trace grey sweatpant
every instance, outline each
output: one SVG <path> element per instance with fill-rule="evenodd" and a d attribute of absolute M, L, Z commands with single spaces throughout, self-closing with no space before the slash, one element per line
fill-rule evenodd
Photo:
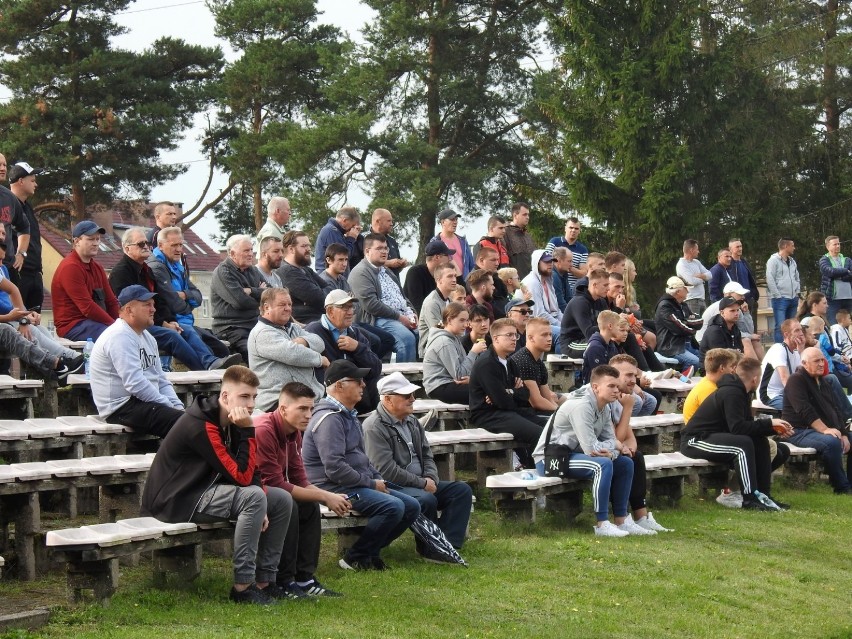
<path fill-rule="evenodd" d="M 271 582 L 275 583 L 282 550 L 291 515 L 292 501 L 286 491 L 276 487 L 267 487 L 266 493 L 258 486 L 241 487 L 232 485 L 217 484 L 208 489 L 202 496 L 192 521 L 196 523 L 225 520 L 236 521 L 233 562 L 234 583 L 243 584 Z M 263 521 L 268 514 L 269 526 L 265 532 L 261 532 Z"/>
<path fill-rule="evenodd" d="M 18 357 L 22 362 L 35 367 L 46 373 L 54 369 L 57 356 L 51 354 L 33 342 L 26 339 L 14 328 L 8 323 L 0 322 L 0 353 Z"/>

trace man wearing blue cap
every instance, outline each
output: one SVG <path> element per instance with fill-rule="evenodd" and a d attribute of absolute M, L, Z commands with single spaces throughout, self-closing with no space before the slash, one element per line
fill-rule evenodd
<path fill-rule="evenodd" d="M 93 221 L 87 220 L 76 224 L 72 231 L 73 250 L 61 261 L 54 275 L 51 288 L 55 324 L 58 336 L 74 340 L 97 339 L 119 316 L 119 304 L 109 284 L 105 270 L 94 258 L 98 253 L 101 239 L 106 231 Z"/>
<path fill-rule="evenodd" d="M 122 290 L 117 301 L 121 306 L 119 318 L 101 334 L 103 339 L 97 340 L 90 361 L 90 371 L 92 395 L 99 414 L 106 417 L 106 421 L 132 427 L 135 432 L 146 433 L 164 437 L 184 412 L 182 404 L 162 369 L 156 341 L 146 329 L 152 325 L 155 311 L 153 298 L 157 295 L 140 285 L 131 285 Z"/>

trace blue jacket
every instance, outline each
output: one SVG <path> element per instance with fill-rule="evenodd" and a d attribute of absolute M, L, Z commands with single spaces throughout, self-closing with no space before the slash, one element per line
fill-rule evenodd
<path fill-rule="evenodd" d="M 465 236 L 461 236 L 456 233 L 456 236 L 462 249 L 463 254 L 462 256 L 463 268 L 462 277 L 466 280 L 468 274 L 477 268 L 473 256 L 470 246 L 467 242 Z M 441 240 L 440 233 L 429 240 L 429 241 Z"/>
<path fill-rule="evenodd" d="M 170 309 L 175 315 L 179 323 L 193 325 L 194 321 L 192 310 L 201 304 L 201 293 L 190 280 L 188 272 L 181 261 L 176 263 L 169 261 L 159 248 L 155 248 L 147 262 L 155 278 L 157 292 L 159 297 L 165 300 Z M 183 291 L 187 296 L 184 301 L 177 295 L 177 291 Z"/>
<path fill-rule="evenodd" d="M 827 254 L 819 259 L 819 267 L 821 275 L 820 289 L 826 296 L 829 301 L 834 299 L 835 290 L 834 281 L 839 280 L 848 282 L 852 282 L 852 259 L 839 255 L 842 267 L 838 268 L 833 265 L 829 255 Z"/>
<path fill-rule="evenodd" d="M 601 334 L 598 332 L 592 335 L 588 340 L 588 345 L 583 356 L 583 367 L 582 372 L 583 384 L 588 384 L 590 380 L 591 372 L 595 367 L 607 364 L 611 358 L 618 354 L 618 348 L 614 342 L 606 342 Z"/>
<path fill-rule="evenodd" d="M 347 237 L 343 228 L 335 218 L 329 218 L 327 223 L 320 231 L 316 240 L 314 253 L 315 257 L 315 268 L 318 273 L 324 271 L 326 267 L 325 260 L 325 254 L 327 247 L 333 243 L 338 243 L 346 246 L 351 257 L 355 244 L 355 238 Z"/>

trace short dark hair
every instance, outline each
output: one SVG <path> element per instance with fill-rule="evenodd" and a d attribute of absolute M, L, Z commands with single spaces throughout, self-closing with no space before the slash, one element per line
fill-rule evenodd
<path fill-rule="evenodd" d="M 469 307 L 470 319 L 472 319 L 475 317 L 482 317 L 491 319 L 491 314 L 486 306 L 479 304 L 474 304 Z"/>
<path fill-rule="evenodd" d="M 489 272 L 483 269 L 476 269 L 469 273 L 466 280 L 468 285 L 471 290 L 478 288 L 486 283 L 488 279 L 493 279 L 492 273 Z"/>
<path fill-rule="evenodd" d="M 312 389 L 304 383 L 298 382 L 289 382 L 282 387 L 279 396 L 279 403 L 282 403 L 282 400 L 285 396 L 294 400 L 300 398 L 309 398 L 313 399 L 317 396 Z"/>
<path fill-rule="evenodd" d="M 781 250 L 792 244 L 793 244 L 794 240 L 790 238 L 781 238 L 778 242 L 778 249 Z"/>
<path fill-rule="evenodd" d="M 344 254 L 349 256 L 349 252 L 348 248 L 344 245 L 339 243 L 331 243 L 326 249 L 324 256 L 326 260 L 333 260 L 338 255 Z"/>
<path fill-rule="evenodd" d="M 260 381 L 258 377 L 252 370 L 245 366 L 241 365 L 232 365 L 225 370 L 222 379 L 222 384 L 231 383 L 242 383 L 256 388 L 260 386 Z"/>
<path fill-rule="evenodd" d="M 693 239 L 686 239 L 683 243 L 683 250 L 691 249 L 696 247 L 698 244 L 697 240 Z"/>
<path fill-rule="evenodd" d="M 594 368 L 591 373 L 590 380 L 591 384 L 599 380 L 604 377 L 611 377 L 616 379 L 620 377 L 620 372 L 611 365 L 605 364 L 607 365 L 600 365 Z"/>
<path fill-rule="evenodd" d="M 387 239 L 385 235 L 380 233 L 374 233 L 370 232 L 364 236 L 364 248 L 365 250 L 372 247 L 373 244 L 378 243 L 387 243 Z"/>
<path fill-rule="evenodd" d="M 749 358 L 747 357 L 740 360 L 737 365 L 736 370 L 738 376 L 743 377 L 750 378 L 758 374 L 761 368 L 761 362 L 754 358 Z"/>
<path fill-rule="evenodd" d="M 615 251 L 610 251 L 604 256 L 605 264 L 607 269 L 620 263 L 626 261 L 626 256 L 622 253 Z"/>
<path fill-rule="evenodd" d="M 506 220 L 503 216 L 494 215 L 489 218 L 487 222 L 487 229 L 490 230 L 496 225 L 501 223 L 506 224 Z"/>
<path fill-rule="evenodd" d="M 513 204 L 511 208 L 511 212 L 513 215 L 519 212 L 523 208 L 530 209 L 528 202 L 518 201 Z"/>

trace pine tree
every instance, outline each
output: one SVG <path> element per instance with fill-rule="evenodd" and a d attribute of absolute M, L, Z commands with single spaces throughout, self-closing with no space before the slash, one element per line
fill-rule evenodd
<path fill-rule="evenodd" d="M 180 133 L 191 125 L 193 117 L 207 102 L 206 84 L 221 68 L 221 52 L 217 49 L 186 45 L 181 39 L 161 38 L 140 54 L 114 47 L 110 40 L 125 31 L 111 17 L 126 8 L 132 0 L 89 0 L 70 2 L 59 0 L 6 0 L 0 16 L 0 47 L 6 56 L 0 63 L 0 82 L 12 90 L 12 100 L 0 107 L 0 128 L 7 158 L 49 168 L 51 172 L 39 178 L 41 193 L 70 193 L 76 218 L 84 217 L 87 201 L 109 201 L 126 190 L 144 194 L 155 184 L 173 178 L 185 168 L 160 163 L 159 153 L 176 148 Z"/>

